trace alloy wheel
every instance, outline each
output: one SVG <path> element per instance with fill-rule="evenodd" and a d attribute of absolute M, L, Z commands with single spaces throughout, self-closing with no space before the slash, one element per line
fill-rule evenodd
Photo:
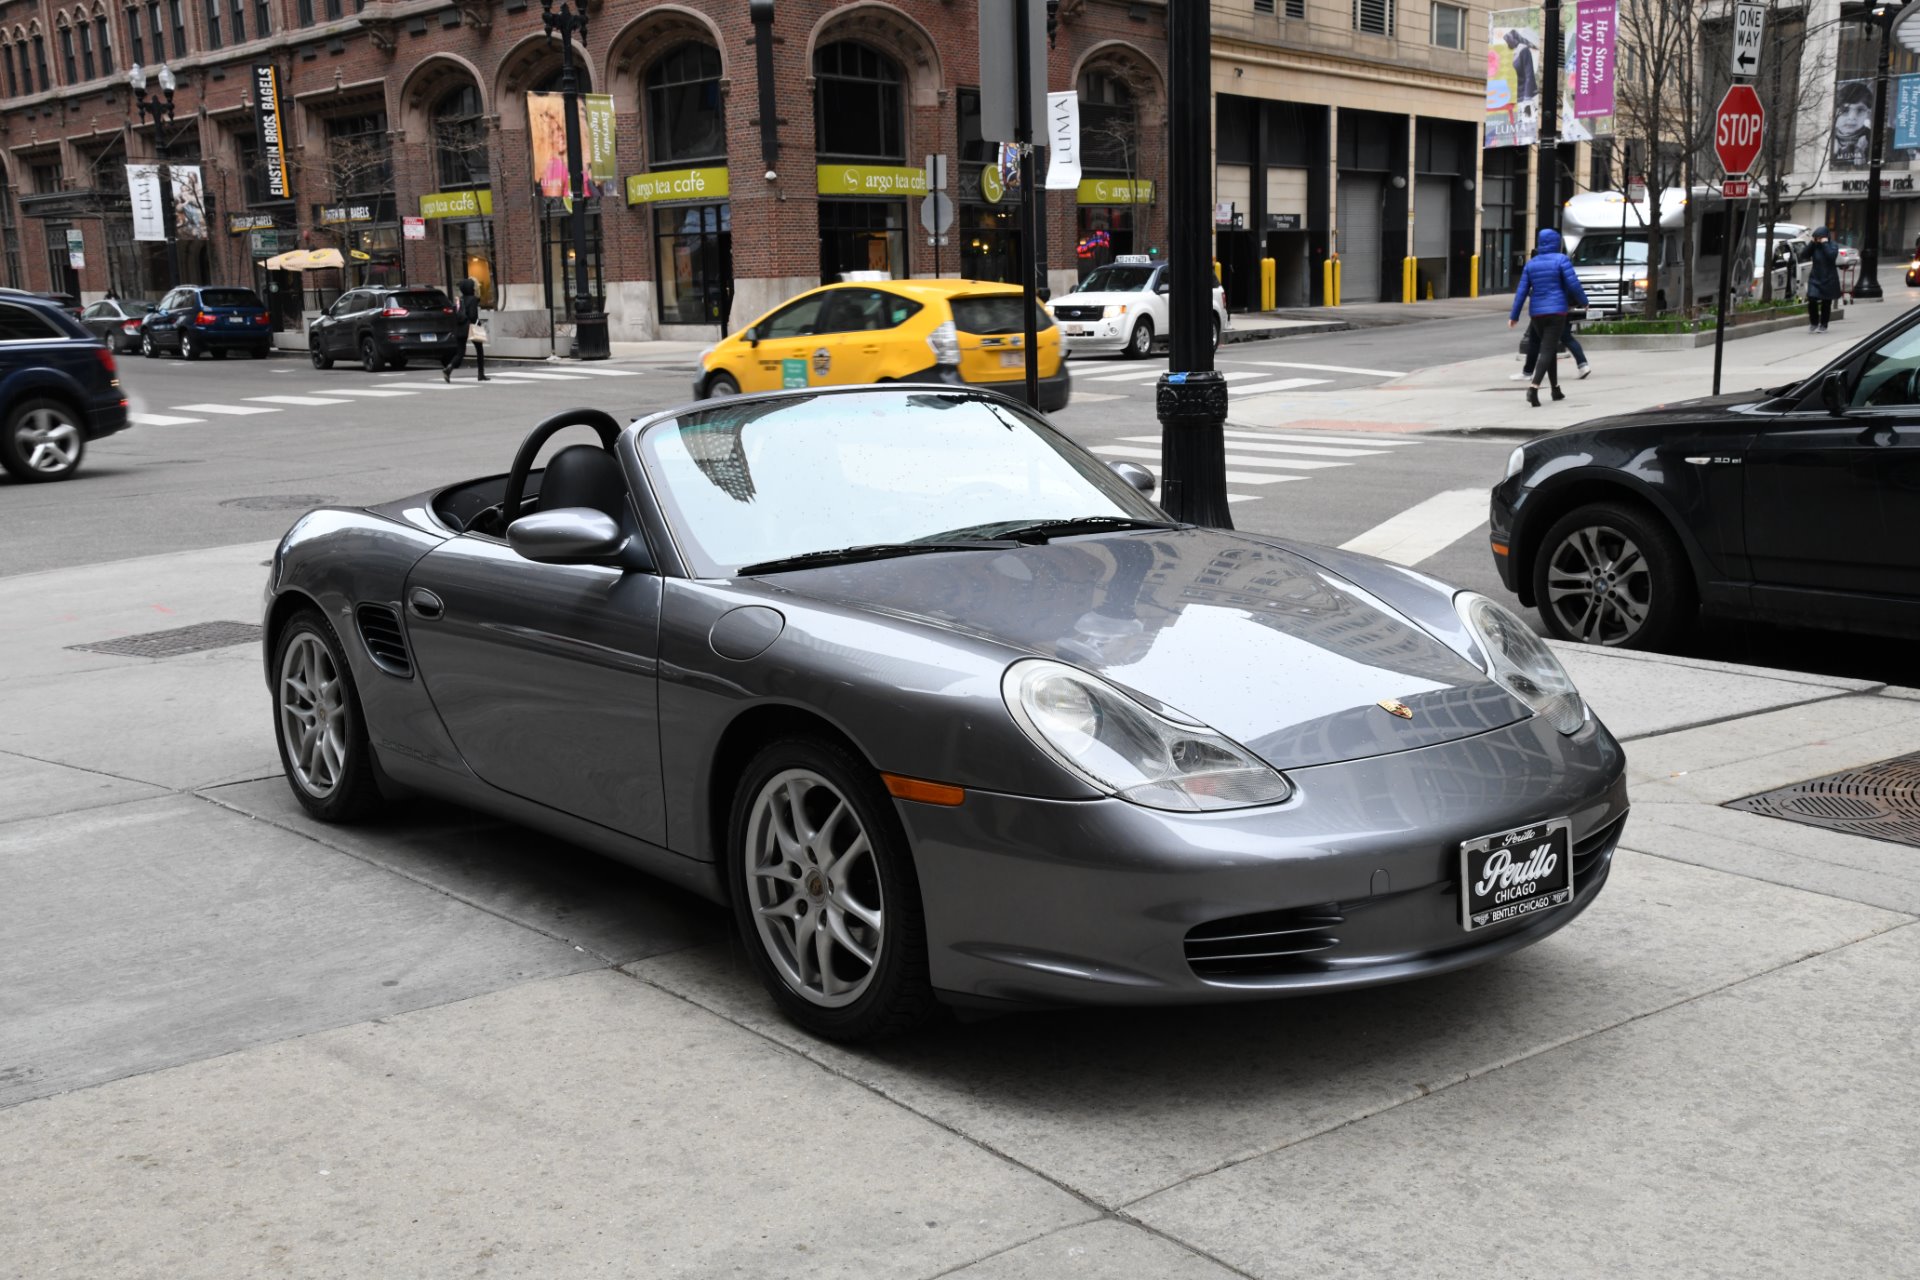
<path fill-rule="evenodd" d="M 24 460 L 28 470 L 46 476 L 62 474 L 77 465 L 83 446 L 82 436 L 77 426 L 54 408 L 36 408 L 26 412 L 15 426 L 15 455 Z"/>
<path fill-rule="evenodd" d="M 1583 642 L 1619 646 L 1633 639 L 1647 623 L 1654 585 L 1651 569 L 1641 549 L 1620 530 L 1601 525 L 1575 528 L 1553 549 L 1547 565 L 1545 607 L 1554 612 L 1565 631 Z"/>
<path fill-rule="evenodd" d="M 181 358 L 187 360 L 194 360 L 199 353 L 192 340 L 191 335 L 183 333 L 180 338 L 179 350 Z"/>
<path fill-rule="evenodd" d="M 300 787 L 317 800 L 330 796 L 340 784 L 347 768 L 348 716 L 345 685 L 324 641 L 308 630 L 295 637 L 283 654 L 279 678 L 279 712 L 290 772 Z"/>
<path fill-rule="evenodd" d="M 807 769 L 787 769 L 770 778 L 755 797 L 749 813 L 742 851 L 748 902 L 762 946 L 788 988 L 808 1001 L 824 1007 L 843 1007 L 860 998 L 875 977 L 885 942 L 885 912 L 880 877 L 869 838 L 848 798 L 822 775 Z"/>
<path fill-rule="evenodd" d="M 152 334 L 142 334 L 140 341 L 140 351 L 144 358 L 157 358 L 158 353 L 155 347 Z"/>

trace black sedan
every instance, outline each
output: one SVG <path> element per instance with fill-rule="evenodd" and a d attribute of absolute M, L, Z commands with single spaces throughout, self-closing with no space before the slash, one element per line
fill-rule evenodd
<path fill-rule="evenodd" d="M 143 322 L 148 313 L 157 308 L 152 300 L 108 298 L 86 307 L 80 317 L 82 324 L 114 352 L 132 352 L 140 348 Z"/>
<path fill-rule="evenodd" d="M 310 356 L 315 369 L 329 369 L 336 359 L 357 359 L 369 373 L 386 367 L 405 368 L 410 358 L 441 360 L 461 343 L 461 327 L 456 308 L 447 294 L 432 286 L 407 285 L 361 288 L 344 293 L 309 329 Z"/>
<path fill-rule="evenodd" d="M 1583 424 L 1516 448 L 1491 500 L 1491 550 L 1504 584 L 1526 605 L 1539 607 L 1548 632 L 1560 638 L 1630 648 L 1669 646 L 1698 617 L 1742 619 L 1920 639 L 1920 308 L 1898 318 L 1805 380 L 1782 386 L 1677 403 Z"/>

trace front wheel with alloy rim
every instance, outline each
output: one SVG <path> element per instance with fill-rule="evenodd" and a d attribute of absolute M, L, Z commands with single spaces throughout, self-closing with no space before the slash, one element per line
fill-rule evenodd
<path fill-rule="evenodd" d="M 203 348 L 194 342 L 191 333 L 181 333 L 179 351 L 182 359 L 191 361 L 198 358 Z"/>
<path fill-rule="evenodd" d="M 367 816 L 379 807 L 381 799 L 356 688 L 338 639 L 328 622 L 316 610 L 302 609 L 287 622 L 276 640 L 273 690 L 276 736 L 284 770 L 295 797 L 314 818 L 329 822 L 348 822 Z"/>
<path fill-rule="evenodd" d="M 871 768 L 844 747 L 824 739 L 790 736 L 767 745 L 751 760 L 735 791 L 728 831 L 727 864 L 736 924 L 758 974 L 785 1015 L 809 1033 L 839 1041 L 866 1041 L 904 1033 L 924 1023 L 934 1009 L 919 888 L 905 831 L 891 800 Z"/>
<path fill-rule="evenodd" d="M 1151 354 L 1154 341 L 1154 327 L 1151 318 L 1142 316 L 1136 323 L 1130 335 L 1127 350 L 1129 356 L 1135 358 L 1144 358 Z"/>
<path fill-rule="evenodd" d="M 1532 564 L 1534 597 L 1550 633 L 1559 639 L 1632 649 L 1660 649 L 1684 631 L 1695 608 L 1690 566 L 1676 536 L 1658 517 L 1628 505 L 1599 502 L 1562 515 L 1549 529 Z"/>
<path fill-rule="evenodd" d="M 143 333 L 140 339 L 139 349 L 142 356 L 148 359 L 157 359 L 159 355 L 158 350 L 150 333 Z"/>
<path fill-rule="evenodd" d="M 318 338 L 310 335 L 310 341 L 315 344 L 310 349 L 310 360 L 313 367 L 318 370 L 327 370 L 333 366 L 333 358 L 325 353 L 318 344 Z"/>
<path fill-rule="evenodd" d="M 85 440 L 76 416 L 68 406 L 56 400 L 36 398 L 21 402 L 7 414 L 4 427 L 0 429 L 0 465 L 17 480 L 30 483 L 66 480 L 78 471 L 85 449 Z"/>
<path fill-rule="evenodd" d="M 368 336 L 362 338 L 360 345 L 361 362 L 365 370 L 370 373 L 376 373 L 382 369 L 384 362 L 379 354 L 372 338 Z"/>

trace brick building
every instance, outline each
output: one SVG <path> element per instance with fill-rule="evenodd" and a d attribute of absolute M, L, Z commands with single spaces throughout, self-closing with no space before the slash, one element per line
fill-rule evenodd
<path fill-rule="evenodd" d="M 560 88 L 562 50 L 543 33 L 540 0 L 0 0 L 0 283 L 81 296 L 156 297 L 168 285 L 165 246 L 134 238 L 127 164 L 153 162 L 156 142 L 126 83 L 130 64 L 170 67 L 179 82 L 167 145 L 170 164 L 199 166 L 208 204 L 208 239 L 176 241 L 184 280 L 252 285 L 271 295 L 283 329 L 347 286 L 404 279 L 444 286 L 473 275 L 502 337 L 547 338 L 565 313 L 572 250 L 561 202 L 538 194 L 532 167 L 526 94 Z M 746 0 L 587 0 L 590 25 L 579 61 L 583 89 L 614 98 L 620 194 L 591 202 L 590 264 L 617 340 L 711 335 L 729 307 L 736 326 L 797 291 L 856 268 L 932 275 L 936 251 L 920 224 L 925 156 L 946 153 L 958 218 L 937 267 L 942 274 L 1011 279 L 1017 244 L 1016 205 L 985 172 L 994 154 L 978 137 L 977 9 L 967 0 L 777 0 L 771 29 L 777 156 L 763 148 L 756 37 Z M 1087 175 L 1079 190 L 1048 193 L 1045 247 L 1055 285 L 1114 253 L 1158 248 L 1164 233 L 1165 0 L 1065 0 L 1048 72 L 1051 87 L 1081 89 Z M 256 128 L 255 67 L 277 68 L 292 198 L 271 199 Z M 282 250 L 326 247 L 349 254 L 347 267 L 293 275 L 260 265 Z M 407 219 L 424 219 L 424 239 L 406 237 Z"/>

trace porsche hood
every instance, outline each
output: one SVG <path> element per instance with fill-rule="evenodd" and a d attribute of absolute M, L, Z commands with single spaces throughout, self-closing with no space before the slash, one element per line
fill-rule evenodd
<path fill-rule="evenodd" d="M 1474 735 L 1524 719 L 1530 711 L 1458 653 L 1347 581 L 1286 550 L 1227 532 L 1191 529 L 1071 539 L 1023 548 L 905 557 L 780 575 L 780 588 L 820 600 L 989 639 L 1017 652 L 1068 662 L 1204 722 L 1240 742 L 1277 768 L 1295 768 L 1416 748 Z"/>

